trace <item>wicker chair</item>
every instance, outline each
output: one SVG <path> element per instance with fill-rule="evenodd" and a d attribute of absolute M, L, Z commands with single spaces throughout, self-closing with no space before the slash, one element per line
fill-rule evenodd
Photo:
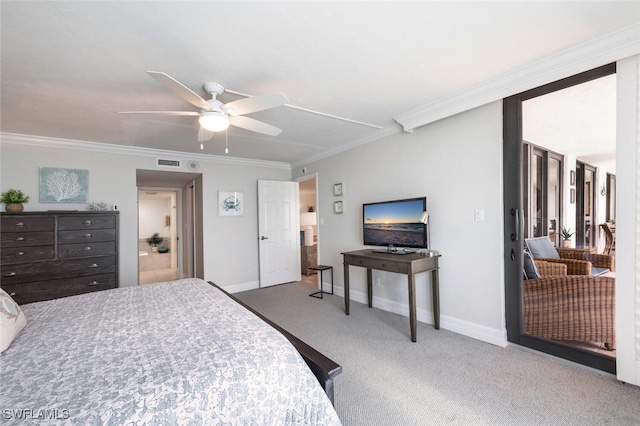
<path fill-rule="evenodd" d="M 596 254 L 592 253 L 587 249 L 578 249 L 554 247 L 547 237 L 525 238 L 525 243 L 536 260 L 543 260 L 549 262 L 561 263 L 567 265 L 567 274 L 572 275 L 600 275 L 614 270 L 615 263 L 613 256 L 604 254 Z M 542 256 L 538 253 L 548 253 Z"/>
<path fill-rule="evenodd" d="M 615 251 L 615 225 L 610 225 L 612 224 L 606 222 L 600 225 L 605 235 L 605 245 L 603 253 L 608 255 L 611 254 L 611 251 Z"/>
<path fill-rule="evenodd" d="M 616 348 L 615 333 L 615 279 L 608 277 L 566 275 L 566 266 L 562 264 L 536 260 L 535 265 L 542 277 L 523 281 L 524 328 L 525 333 L 547 339 L 572 341 L 603 342 L 609 351 Z"/>

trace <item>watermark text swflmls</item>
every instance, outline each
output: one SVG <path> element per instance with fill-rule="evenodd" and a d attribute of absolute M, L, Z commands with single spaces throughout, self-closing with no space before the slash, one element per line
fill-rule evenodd
<path fill-rule="evenodd" d="M 69 410 L 65 409 L 4 409 L 2 412 L 3 418 L 8 420 L 13 419 L 25 420 L 29 419 L 52 420 L 59 420 L 70 419 Z"/>

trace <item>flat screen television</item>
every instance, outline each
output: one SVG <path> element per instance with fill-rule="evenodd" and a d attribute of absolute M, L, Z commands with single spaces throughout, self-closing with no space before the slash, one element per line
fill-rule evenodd
<path fill-rule="evenodd" d="M 426 208 L 426 197 L 414 198 L 363 204 L 363 244 L 369 246 L 381 246 L 401 248 L 428 249 L 427 225 L 419 221 Z"/>

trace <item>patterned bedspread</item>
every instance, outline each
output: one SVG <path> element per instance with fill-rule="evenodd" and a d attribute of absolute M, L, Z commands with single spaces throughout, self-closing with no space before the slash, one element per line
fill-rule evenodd
<path fill-rule="evenodd" d="M 25 424 L 25 420 L 36 424 L 121 425 L 183 424 L 231 425 L 340 425 L 337 414 L 314 376 L 286 338 L 214 287 L 197 278 L 103 291 L 22 306 L 28 322 L 26 327 L 0 358 L 0 423 L 7 421 Z"/>

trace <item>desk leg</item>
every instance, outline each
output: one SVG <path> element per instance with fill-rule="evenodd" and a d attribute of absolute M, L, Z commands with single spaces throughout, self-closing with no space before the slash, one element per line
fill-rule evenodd
<path fill-rule="evenodd" d="M 417 330 L 416 307 L 415 284 L 415 274 L 409 274 L 408 277 L 409 308 L 411 336 L 412 343 L 417 341 Z"/>
<path fill-rule="evenodd" d="M 439 295 L 439 275 L 438 268 L 432 270 L 432 300 L 434 320 L 434 328 L 438 330 L 440 327 L 440 318 Z"/>
<path fill-rule="evenodd" d="M 372 271 L 371 269 L 367 269 L 367 281 L 368 301 L 368 307 L 372 309 L 372 281 L 373 283 L 372 276 Z"/>
<path fill-rule="evenodd" d="M 343 264 L 344 274 L 344 292 L 345 314 L 349 316 L 350 301 L 349 278 L 349 265 L 347 264 Z"/>

